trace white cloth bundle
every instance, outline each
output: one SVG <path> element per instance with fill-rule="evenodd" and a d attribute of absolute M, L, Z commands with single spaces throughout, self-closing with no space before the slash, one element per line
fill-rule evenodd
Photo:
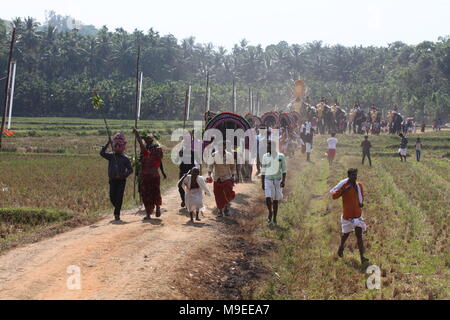
<path fill-rule="evenodd" d="M 330 193 L 333 194 L 335 193 L 343 187 L 343 186 L 349 182 L 349 178 L 348 178 L 339 182 L 334 188 L 330 190 Z M 358 196 L 359 202 L 362 207 L 363 204 L 363 199 L 361 189 L 359 185 L 357 183 Z"/>

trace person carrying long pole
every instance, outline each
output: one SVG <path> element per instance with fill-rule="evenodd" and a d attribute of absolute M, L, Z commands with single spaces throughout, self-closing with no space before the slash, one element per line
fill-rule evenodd
<path fill-rule="evenodd" d="M 162 164 L 163 152 L 160 146 L 155 141 L 154 135 L 149 133 L 144 133 L 142 137 L 141 136 L 135 127 L 132 132 L 135 134 L 136 139 L 140 146 L 141 154 L 140 191 L 147 214 L 145 220 L 150 220 L 153 213 L 156 207 L 156 217 L 161 217 L 161 212 L 162 198 L 161 196 L 159 168 L 162 172 L 165 179 L 166 177 Z"/>

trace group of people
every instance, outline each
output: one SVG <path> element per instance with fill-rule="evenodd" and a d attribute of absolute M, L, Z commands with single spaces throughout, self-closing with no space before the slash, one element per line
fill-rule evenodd
<path fill-rule="evenodd" d="M 200 214 L 204 208 L 203 195 L 214 195 L 219 217 L 229 216 L 231 203 L 237 197 L 233 187 L 239 182 L 235 156 L 236 150 L 227 149 L 230 144 L 224 141 L 221 155 L 218 150 L 212 153 L 212 160 L 207 167 L 207 177 L 202 177 L 200 164 L 195 161 L 193 150 L 188 161 L 182 161 L 179 166 L 179 180 L 178 185 L 181 201 L 181 207 L 186 209 L 189 213 L 191 222 L 201 221 Z M 145 207 L 146 215 L 145 220 L 150 219 L 154 212 L 160 218 L 162 201 L 160 186 L 160 171 L 166 179 L 163 164 L 163 151 L 153 135 L 147 132 L 140 134 L 137 129 L 132 129 L 140 148 L 140 154 L 136 166 L 140 197 Z M 341 243 L 338 250 L 338 256 L 343 257 L 345 244 L 350 234 L 354 232 L 356 236 L 362 264 L 368 262 L 365 253 L 363 234 L 367 231 L 367 226 L 362 216 L 362 209 L 364 205 L 364 192 L 362 184 L 357 181 L 358 169 L 349 169 L 347 178 L 334 187 L 330 192 L 333 199 L 343 198 L 343 214 L 341 218 L 342 234 Z M 258 159 L 258 173 L 261 178 L 261 186 L 265 196 L 268 213 L 267 223 L 278 224 L 279 203 L 284 199 L 283 191 L 286 185 L 288 169 L 285 155 L 279 151 L 279 146 L 267 138 L 267 153 L 263 155 L 262 159 Z M 126 183 L 127 178 L 134 172 L 130 159 L 124 154 L 127 143 L 123 134 L 117 133 L 101 150 L 100 155 L 109 162 L 108 170 L 110 189 L 110 200 L 114 207 L 115 221 L 121 221 L 120 217 Z M 307 160 L 310 160 L 314 130 L 310 121 L 306 121 L 302 126 L 300 132 L 301 145 L 307 154 Z M 338 140 L 334 132 L 327 141 L 328 145 L 328 164 L 332 165 L 336 155 Z M 371 151 L 372 145 L 367 135 L 361 145 L 363 158 L 362 165 L 368 159 L 372 167 Z M 404 135 L 400 134 L 401 139 L 399 153 L 401 161 L 406 161 L 408 140 Z M 417 162 L 421 157 L 422 143 L 419 137 L 416 143 Z M 210 192 L 208 184 L 213 184 L 213 193 Z M 217 156 L 226 161 L 214 161 Z M 109 146 L 113 147 L 111 152 L 106 152 Z M 183 156 L 182 150 L 179 157 Z M 258 143 L 262 142 L 257 138 Z"/>
<path fill-rule="evenodd" d="M 441 130 L 444 125 L 444 124 L 443 120 L 439 118 L 439 119 L 434 120 L 432 121 L 432 125 L 433 131 L 441 131 Z"/>
<path fill-rule="evenodd" d="M 221 156 L 217 150 L 212 153 L 212 158 L 207 167 L 207 177 L 202 177 L 200 165 L 195 161 L 194 152 L 192 151 L 188 161 L 181 161 L 179 168 L 179 178 L 178 187 L 180 195 L 182 208 L 186 208 L 190 215 L 191 222 L 201 221 L 200 212 L 204 209 L 203 200 L 203 195 L 212 195 L 208 187 L 209 183 L 213 184 L 213 192 L 218 212 L 218 217 L 229 216 L 231 203 L 237 197 L 234 188 L 235 184 L 239 182 L 237 167 L 234 156 L 236 150 L 227 149 L 229 144 L 224 140 Z M 160 171 L 166 180 L 163 164 L 163 151 L 152 134 L 146 132 L 141 134 L 137 130 L 132 129 L 140 148 L 140 155 L 136 164 L 138 183 L 138 188 L 141 200 L 144 205 L 146 213 L 144 220 L 149 220 L 154 213 L 160 218 L 162 201 L 160 186 Z M 123 200 L 127 179 L 134 171 L 130 160 L 125 153 L 127 143 L 123 134 L 117 133 L 101 150 L 100 155 L 108 161 L 108 172 L 110 188 L 110 200 L 114 208 L 115 221 L 120 222 Z M 261 178 L 270 214 L 269 221 L 277 223 L 278 204 L 283 198 L 282 190 L 285 185 L 287 169 L 284 155 L 273 149 L 269 140 L 267 152 L 259 161 L 258 174 L 261 173 Z M 106 152 L 109 146 L 113 147 L 111 152 Z M 179 155 L 184 159 L 182 150 Z M 272 172 L 273 167 L 278 170 Z"/>
<path fill-rule="evenodd" d="M 406 162 L 407 160 L 407 149 L 409 141 L 408 140 L 403 134 L 400 134 L 401 140 L 399 152 L 399 155 L 402 162 Z M 420 162 L 422 157 L 422 152 L 423 146 L 421 138 L 417 138 L 415 145 L 416 158 L 417 162 Z"/>
<path fill-rule="evenodd" d="M 133 132 L 139 145 L 141 150 L 137 165 L 139 193 L 146 210 L 146 215 L 145 220 L 151 219 L 151 215 L 155 212 L 157 217 L 161 217 L 161 209 L 162 201 L 160 187 L 160 170 L 166 180 L 167 179 L 162 162 L 163 156 L 163 152 L 160 146 L 155 141 L 155 137 L 150 133 L 145 132 L 141 137 L 138 131 L 134 128 Z M 110 199 L 115 209 L 114 214 L 116 221 L 121 221 L 121 211 L 123 202 L 123 198 L 127 179 L 133 172 L 133 168 L 130 159 L 124 154 L 127 144 L 125 137 L 121 132 L 112 137 L 108 142 L 101 150 L 100 155 L 109 162 L 108 168 L 108 172 L 110 188 Z M 105 152 L 111 144 L 112 152 Z"/>
<path fill-rule="evenodd" d="M 291 156 L 296 152 L 299 148 L 303 154 L 306 154 L 307 161 L 311 163 L 311 154 L 313 151 L 313 144 L 315 132 L 317 132 L 317 128 L 315 128 L 312 121 L 306 120 L 302 125 L 291 129 L 290 131 L 286 129 L 280 129 L 281 133 L 280 142 L 280 152 L 287 156 Z"/>
<path fill-rule="evenodd" d="M 369 140 L 369 136 L 366 135 L 360 145 L 362 152 L 362 165 L 364 165 L 367 158 L 370 167 L 372 167 L 372 163 L 371 152 L 372 144 Z M 328 145 L 328 160 L 331 167 L 335 158 L 337 152 L 337 148 L 338 140 L 335 133 L 332 133 L 330 139 L 329 137 L 327 141 Z M 408 139 L 402 133 L 398 135 L 401 138 L 400 145 L 398 152 L 401 162 L 406 162 L 407 156 Z M 422 157 L 422 152 L 423 146 L 421 138 L 417 138 L 415 145 L 416 158 L 417 162 L 420 162 Z"/>

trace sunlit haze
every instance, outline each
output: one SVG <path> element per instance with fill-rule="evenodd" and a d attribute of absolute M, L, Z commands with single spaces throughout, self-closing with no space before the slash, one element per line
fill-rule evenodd
<path fill-rule="evenodd" d="M 192 36 L 200 43 L 212 42 L 216 46 L 223 46 L 229 49 L 244 38 L 252 45 L 260 44 L 265 46 L 283 41 L 300 44 L 317 40 L 321 40 L 330 45 L 339 43 L 344 45 L 383 46 L 395 41 L 402 41 L 409 44 L 416 44 L 425 40 L 437 41 L 439 36 L 450 35 L 450 0 L 430 0 L 426 1 L 408 0 L 382 0 L 372 1 L 350 0 L 334 1 L 326 0 L 304 1 L 281 0 L 239 1 L 235 0 L 221 1 L 202 0 L 142 1 L 137 0 L 119 1 L 87 0 L 65 1 L 47 0 L 33 1 L 17 0 L 10 2 L 3 2 L 0 17 L 9 21 L 15 17 L 33 16 L 41 22 L 45 22 L 45 11 L 53 10 L 59 15 L 69 15 L 87 24 L 91 24 L 99 28 L 105 24 L 110 30 L 121 27 L 130 32 L 136 29 L 146 31 L 152 28 L 162 34 L 172 34 L 179 40 Z"/>

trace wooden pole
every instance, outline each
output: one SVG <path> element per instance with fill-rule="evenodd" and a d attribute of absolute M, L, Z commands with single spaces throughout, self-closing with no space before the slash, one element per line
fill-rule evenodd
<path fill-rule="evenodd" d="M 137 130 L 138 126 L 138 115 L 139 95 L 139 75 L 140 55 L 140 45 L 138 45 L 137 59 L 136 64 L 136 87 L 135 108 L 135 127 Z M 136 199 L 136 189 L 137 175 L 137 171 L 135 170 L 134 178 L 133 199 Z M 137 159 L 137 141 L 138 140 L 134 139 L 134 148 L 135 162 Z"/>
<path fill-rule="evenodd" d="M 233 79 L 233 83 L 232 100 L 232 112 L 235 113 L 236 113 L 236 88 L 235 79 Z"/>
<path fill-rule="evenodd" d="M 140 72 L 139 92 L 138 108 L 137 115 L 137 119 L 140 120 L 141 114 L 142 95 L 143 87 L 143 72 Z"/>
<path fill-rule="evenodd" d="M 206 95 L 205 102 L 205 115 L 209 110 L 208 111 L 209 103 L 209 71 L 207 71 L 207 79 L 206 88 L 205 97 Z"/>
<path fill-rule="evenodd" d="M 249 112 L 252 113 L 252 95 L 251 88 L 249 88 Z"/>
<path fill-rule="evenodd" d="M 257 96 L 257 102 L 256 109 L 257 107 L 256 112 L 256 116 L 258 116 L 259 118 L 260 114 L 260 94 L 258 91 Z"/>
<path fill-rule="evenodd" d="M 188 109 L 189 102 L 190 86 L 189 89 L 186 90 L 185 101 L 184 115 L 183 124 L 183 131 L 186 127 L 186 125 Z"/>
<path fill-rule="evenodd" d="M 188 93 L 189 91 L 188 96 L 188 102 L 187 113 L 186 120 L 188 121 L 190 120 L 190 116 L 191 102 L 192 86 L 189 86 Z"/>
<path fill-rule="evenodd" d="M 211 88 L 208 88 L 207 101 L 207 111 L 210 111 L 211 109 Z"/>
<path fill-rule="evenodd" d="M 8 93 L 6 99 L 6 109 L 7 111 L 10 105 L 11 87 L 13 74 L 12 69 L 13 71 L 13 62 L 11 62 L 11 64 L 8 69 L 9 71 L 7 79 L 6 79 L 8 87 L 7 91 Z M 5 121 L 5 126 L 6 124 L 6 118 L 8 118 L 8 116 L 6 116 Z"/>
<path fill-rule="evenodd" d="M 252 91 L 252 114 L 256 114 L 256 104 L 257 106 L 255 96 L 253 90 Z"/>
<path fill-rule="evenodd" d="M 1 127 L 0 132 L 0 151 L 2 147 L 2 137 L 4 132 L 4 128 L 6 117 L 7 108 L 7 104 L 10 88 L 11 66 L 12 59 L 15 41 L 16 33 L 16 28 L 17 27 L 13 26 L 11 41 L 10 46 L 8 62 L 7 67 L 8 65 L 7 76 L 6 80 L 7 79 L 5 87 L 4 109 L 3 111 Z"/>
<path fill-rule="evenodd" d="M 9 104 L 8 124 L 7 129 L 10 130 L 11 128 L 12 110 L 13 106 L 14 94 L 15 87 L 16 67 L 17 66 L 16 62 L 12 62 L 12 73 L 10 89 Z"/>

